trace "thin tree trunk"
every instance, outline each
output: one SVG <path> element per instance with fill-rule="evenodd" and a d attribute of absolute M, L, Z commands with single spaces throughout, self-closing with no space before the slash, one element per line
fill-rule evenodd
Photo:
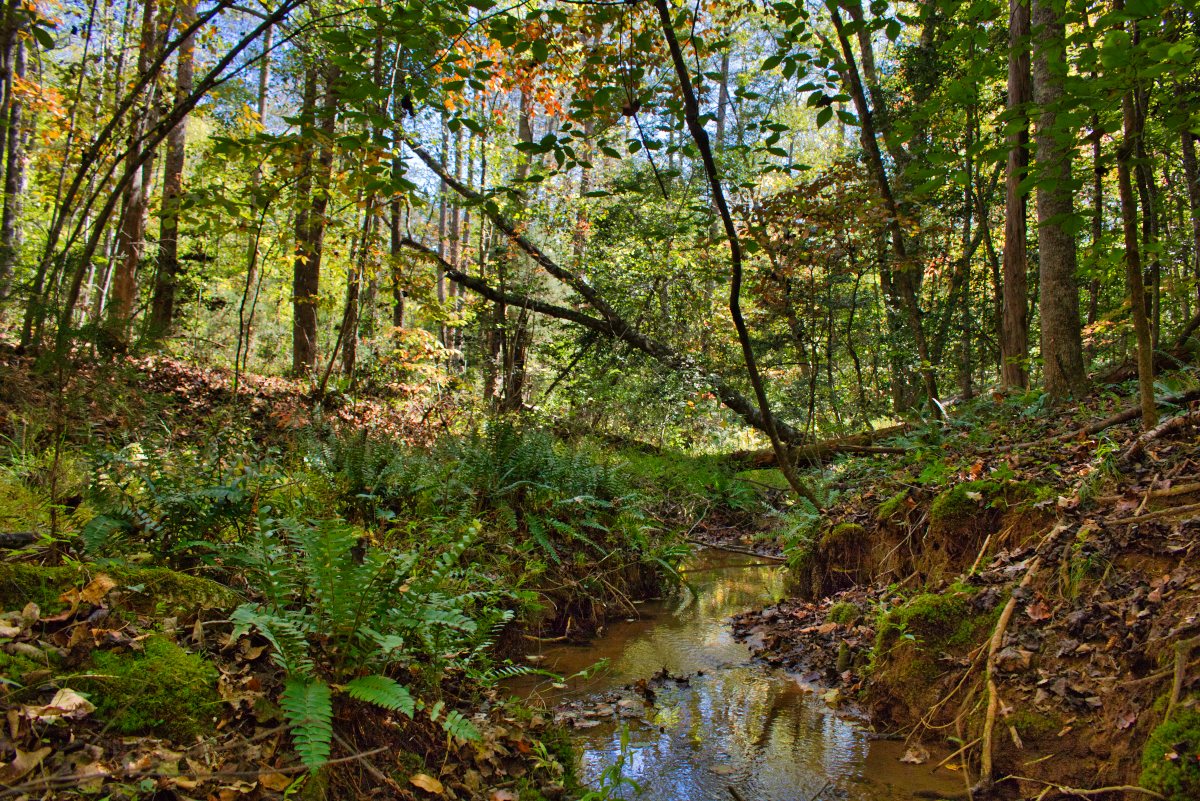
<path fill-rule="evenodd" d="M 1029 45 L 1030 27 L 1029 0 L 1010 0 L 1008 83 L 1008 157 L 1006 173 L 1005 240 L 1003 255 L 1003 314 L 999 322 L 1001 358 L 1001 383 L 1006 387 L 1024 389 L 1028 387 L 1028 338 L 1029 316 L 1027 274 L 1027 193 L 1020 188 L 1029 164 L 1028 105 L 1032 97 Z"/>
<path fill-rule="evenodd" d="M 118 238 L 118 255 L 111 286 L 106 327 L 108 345 L 119 351 L 125 350 L 129 344 L 130 328 L 137 291 L 136 280 L 145 242 L 147 200 L 146 171 L 143 167 L 150 161 L 139 158 L 143 155 L 140 139 L 146 127 L 155 93 L 152 82 L 146 89 L 145 108 L 137 112 L 129 139 L 129 162 L 132 175 L 125 191 L 124 212 Z M 155 26 L 157 0 L 145 0 L 137 66 L 137 75 L 145 75 L 154 54 Z"/>
<path fill-rule="evenodd" d="M 310 374 L 316 364 L 317 298 L 319 287 L 319 272 L 312 267 L 318 265 L 320 257 L 316 242 L 321 223 L 313 219 L 316 215 L 313 191 L 316 146 L 314 138 L 318 69 L 314 63 L 306 68 L 300 114 L 302 142 L 297 167 L 296 195 L 298 202 L 294 223 L 295 239 L 295 252 L 293 264 L 293 373 L 299 376 Z"/>
<path fill-rule="evenodd" d="M 1131 309 L 1137 343 L 1138 380 L 1143 430 L 1151 430 L 1157 423 L 1157 407 L 1154 394 L 1153 347 L 1145 300 L 1145 291 L 1139 252 L 1137 214 L 1130 163 L 1136 150 L 1136 140 L 1140 135 L 1132 92 L 1127 92 L 1123 98 L 1124 140 L 1118 153 L 1118 178 L 1124 238 L 1126 272 L 1130 295 Z"/>
<path fill-rule="evenodd" d="M 3 211 L 0 221 L 0 303 L 7 298 L 10 281 L 14 271 L 22 239 L 22 232 L 19 224 L 22 208 L 22 197 L 24 192 L 26 163 L 25 149 L 28 133 L 25 128 L 23 103 L 10 94 L 5 171 Z M 16 78 L 24 79 L 26 67 L 26 50 L 24 42 L 18 41 L 15 46 L 12 71 Z"/>
<path fill-rule="evenodd" d="M 175 313 L 176 290 L 180 267 L 178 248 L 178 240 L 187 136 L 187 117 L 183 117 L 167 136 L 167 150 L 164 167 L 162 209 L 158 261 L 148 334 L 151 340 L 157 340 L 169 332 Z M 178 49 L 175 102 L 182 103 L 193 89 L 194 36 L 189 35 Z M 179 22 L 185 29 L 195 18 L 194 0 L 183 0 L 179 5 Z"/>
<path fill-rule="evenodd" d="M 725 199 L 724 192 L 706 132 L 704 128 L 691 79 L 691 74 L 674 32 L 672 16 L 666 0 L 654 0 L 679 82 L 685 108 L 685 121 L 703 161 L 713 199 L 722 220 L 729 246 L 732 272 L 729 299 L 729 308 L 741 347 L 748 378 L 754 391 L 761 416 L 781 471 L 794 491 L 820 510 L 821 504 L 810 488 L 799 479 L 792 467 L 789 454 L 775 426 L 764 384 L 758 369 L 749 334 L 741 309 L 740 298 L 743 276 L 742 253 L 740 239 Z"/>
<path fill-rule="evenodd" d="M 1198 168 L 1195 144 L 1197 137 L 1186 129 L 1181 132 L 1182 159 L 1190 213 L 1193 251 L 1192 267 L 1198 301 L 1200 301 L 1200 168 Z"/>

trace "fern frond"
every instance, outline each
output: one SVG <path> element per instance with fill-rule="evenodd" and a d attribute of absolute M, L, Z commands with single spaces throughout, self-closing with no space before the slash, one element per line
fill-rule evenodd
<path fill-rule="evenodd" d="M 391 711 L 397 711 L 411 718 L 416 710 L 416 702 L 407 688 L 390 678 L 380 675 L 371 675 L 354 679 L 344 687 L 351 697 Z"/>
<path fill-rule="evenodd" d="M 236 625 L 235 632 L 244 632 L 254 627 L 272 644 L 277 663 L 289 673 L 307 676 L 313 672 L 314 666 L 308 641 L 309 628 L 300 613 L 273 614 L 253 605 L 245 604 L 236 609 L 230 618 Z"/>
<path fill-rule="evenodd" d="M 475 725 L 456 710 L 450 710 L 441 722 L 442 729 L 452 737 L 466 741 L 475 742 L 482 739 L 482 735 Z"/>
<path fill-rule="evenodd" d="M 329 760 L 333 732 L 332 725 L 332 693 L 330 687 L 320 679 L 304 679 L 293 677 L 287 680 L 284 691 L 280 699 L 280 705 L 291 728 L 294 744 L 303 764 L 312 771 L 316 771 Z"/>

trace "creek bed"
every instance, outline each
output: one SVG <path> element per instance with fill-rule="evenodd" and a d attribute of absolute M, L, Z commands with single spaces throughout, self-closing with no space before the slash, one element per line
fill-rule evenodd
<path fill-rule="evenodd" d="M 963 782 L 948 771 L 929 772 L 938 757 L 923 765 L 901 764 L 902 743 L 873 739 L 860 721 L 827 705 L 818 691 L 804 685 L 795 677 L 754 660 L 746 646 L 733 638 L 728 619 L 736 613 L 775 602 L 786 594 L 786 569 L 748 556 L 707 549 L 694 556 L 684 569 L 691 590 L 681 590 L 669 598 L 639 605 L 640 617 L 610 625 L 603 635 L 587 646 L 544 644 L 539 665 L 567 677 L 606 659 L 607 667 L 587 677 L 568 678 L 564 687 L 538 677 L 523 677 L 509 686 L 534 704 L 587 706 L 611 700 L 613 692 L 667 669 L 672 677 L 687 677 L 687 682 L 665 681 L 654 685 L 654 703 L 621 721 L 614 715 L 591 717 L 573 736 L 580 759 L 580 777 L 592 785 L 621 752 L 622 727 L 628 730 L 624 775 L 640 784 L 644 801 L 732 801 L 736 794 L 747 801 L 809 801 L 820 791 L 820 798 L 871 801 L 964 796 Z"/>

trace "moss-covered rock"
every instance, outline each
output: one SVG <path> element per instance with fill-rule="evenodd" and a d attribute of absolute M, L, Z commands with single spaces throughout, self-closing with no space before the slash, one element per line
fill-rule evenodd
<path fill-rule="evenodd" d="M 1178 713 L 1170 720 L 1157 727 L 1152 733 L 1143 751 L 1142 762 L 1143 769 L 1140 780 L 1142 786 L 1160 794 L 1170 801 L 1192 801 L 1200 797 L 1200 711 L 1186 710 Z"/>
<path fill-rule="evenodd" d="M 181 614 L 207 608 L 223 609 L 236 607 L 241 601 L 236 593 L 217 582 L 164 568 L 120 565 L 77 565 L 49 566 L 15 563 L 0 563 L 0 608 L 8 610 L 22 608 L 29 602 L 37 603 L 44 612 L 60 609 L 66 605 L 59 597 L 68 590 L 83 587 L 97 575 L 106 574 L 118 584 L 114 591 L 120 593 L 121 605 L 127 608 L 173 614 Z"/>
<path fill-rule="evenodd" d="M 832 527 L 823 535 L 821 542 L 821 548 L 828 550 L 836 548 L 857 550 L 863 545 L 867 537 L 867 531 L 863 526 L 856 523 L 843 522 Z"/>
<path fill-rule="evenodd" d="M 142 651 L 96 651 L 93 656 L 90 677 L 80 686 L 96 706 L 98 715 L 109 722 L 115 731 L 129 735 L 153 733 L 184 740 L 211 729 L 219 709 L 220 701 L 216 691 L 217 670 L 200 655 L 188 652 L 165 636 L 153 635 L 142 642 Z"/>

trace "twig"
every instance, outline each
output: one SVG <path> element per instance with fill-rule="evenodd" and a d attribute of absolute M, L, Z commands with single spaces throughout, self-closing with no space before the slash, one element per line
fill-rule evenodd
<path fill-rule="evenodd" d="M 1121 455 L 1120 462 L 1129 463 L 1139 456 L 1151 442 L 1177 430 L 1192 422 L 1200 421 L 1200 411 L 1193 411 L 1169 418 L 1151 430 L 1143 433 L 1134 440 Z"/>
<path fill-rule="evenodd" d="M 716 544 L 707 542 L 693 538 L 686 538 L 687 542 L 713 549 L 753 556 L 760 558 L 774 561 L 780 563 L 785 563 L 789 560 L 785 557 L 760 553 L 749 549 L 740 548 L 733 546 Z"/>
<path fill-rule="evenodd" d="M 1054 790 L 1066 796 L 1087 797 L 1098 796 L 1111 793 L 1124 792 L 1140 793 L 1156 799 L 1165 799 L 1166 797 L 1152 790 L 1137 786 L 1127 785 L 1112 786 L 1089 789 L 1075 788 L 1044 780 L 1013 775 L 1009 775 L 1003 779 L 1037 783 L 1046 786 L 1047 790 Z M 1045 791 L 1039 797 L 1044 797 Z"/>
<path fill-rule="evenodd" d="M 930 769 L 930 773 L 934 773 L 953 759 L 980 742 L 982 738 L 976 738 L 962 746 L 935 765 Z"/>
<path fill-rule="evenodd" d="M 1171 716 L 1181 697 L 1183 683 L 1186 671 L 1188 658 L 1195 647 L 1200 644 L 1200 637 L 1189 640 L 1178 641 L 1175 645 L 1175 655 L 1172 687 L 1164 717 L 1164 723 L 1170 720 Z"/>
<path fill-rule="evenodd" d="M 1107 522 L 1117 525 L 1127 525 L 1155 520 L 1200 511 L 1200 503 L 1194 503 L 1177 506 L 1120 519 L 1109 518 Z"/>

